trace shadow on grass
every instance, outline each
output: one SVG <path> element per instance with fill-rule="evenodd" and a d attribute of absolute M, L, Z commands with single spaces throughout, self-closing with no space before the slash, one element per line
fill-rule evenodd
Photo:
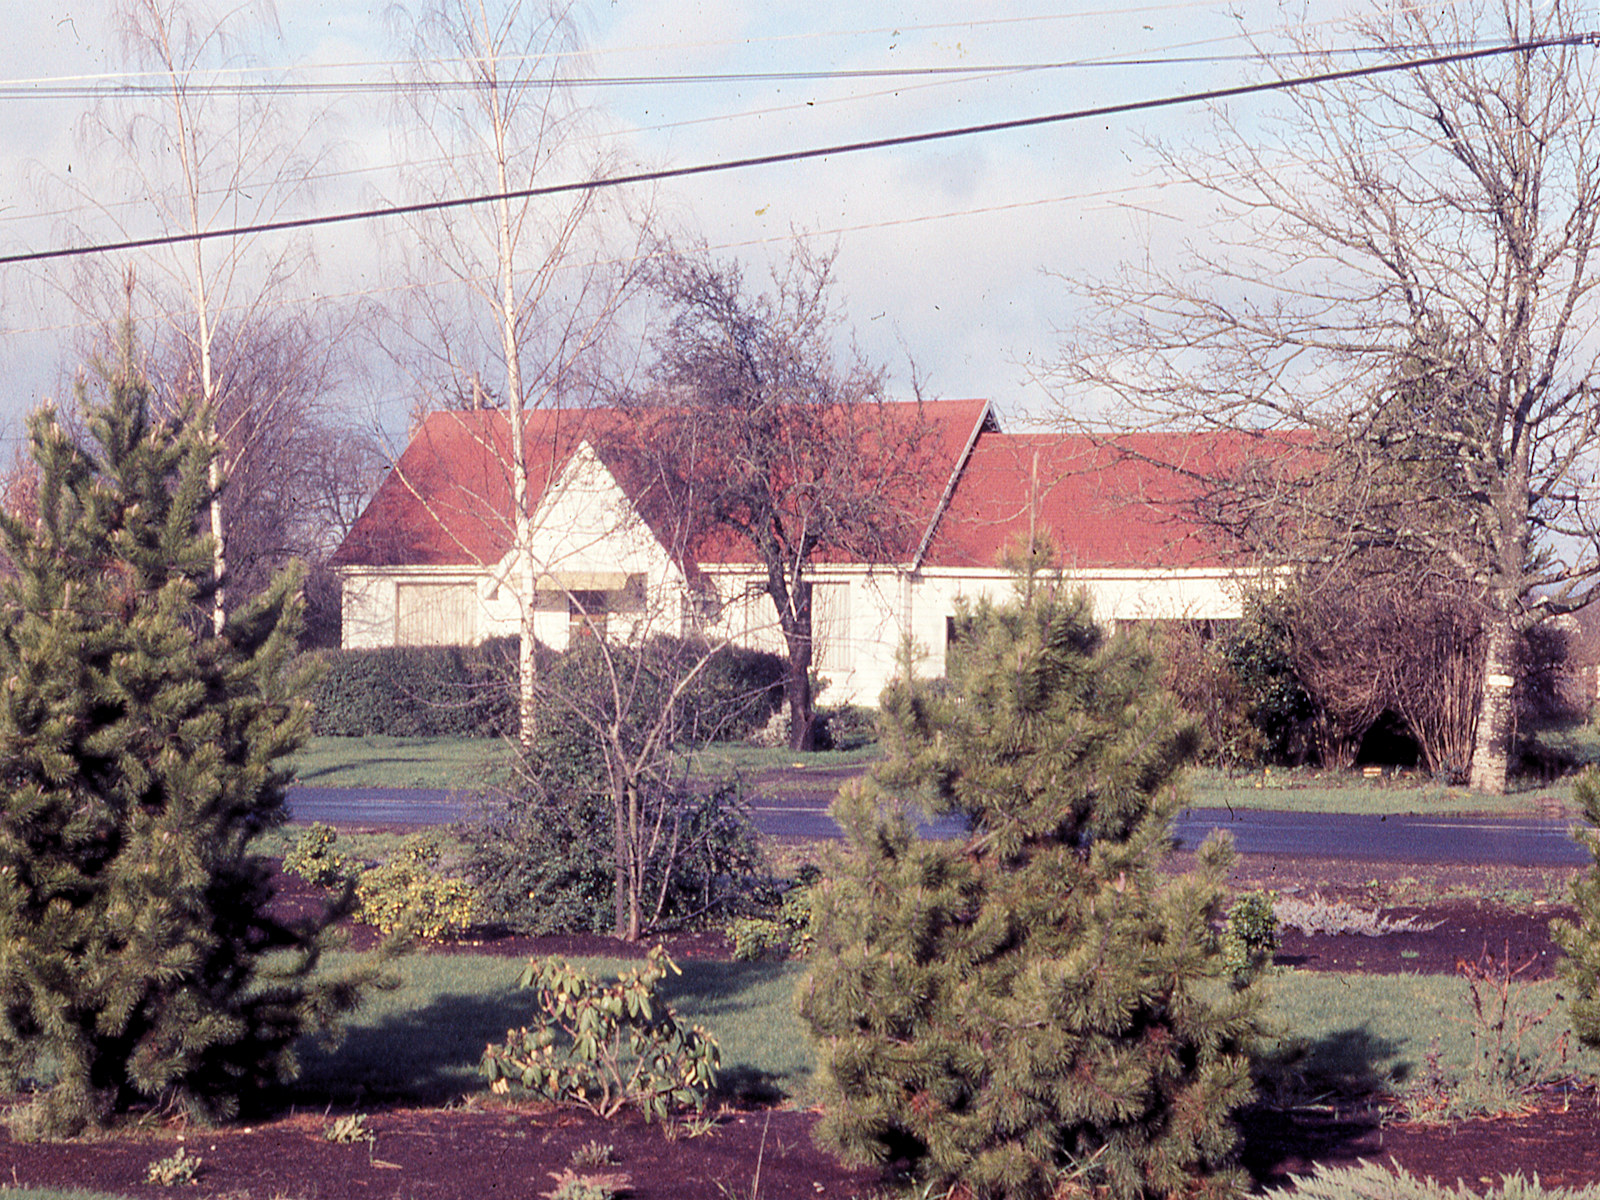
<path fill-rule="evenodd" d="M 377 1001 L 380 1010 L 351 1023 L 342 1042 L 331 1051 L 308 1039 L 301 1045 L 302 1073 L 286 1094 L 286 1102 L 301 1106 L 346 1105 L 392 1102 L 439 1105 L 485 1088 L 477 1067 L 485 1047 L 533 1019 L 534 995 L 513 986 L 521 962 L 495 959 L 505 970 L 491 972 L 499 984 L 470 991 L 447 987 L 423 994 L 408 1005 L 403 991 Z M 706 1025 L 724 1046 L 719 1095 L 751 1103 L 773 1103 L 794 1092 L 809 1073 L 810 1053 L 790 1003 L 797 971 L 783 963 L 690 963 L 662 986 L 662 996 L 685 1020 Z M 619 963 L 578 961 L 602 981 L 615 978 Z"/>
<path fill-rule="evenodd" d="M 1241 1162 L 1257 1183 L 1278 1182 L 1287 1170 L 1303 1171 L 1308 1163 L 1348 1164 L 1375 1152 L 1364 1140 L 1381 1125 L 1376 1103 L 1410 1078 L 1409 1063 L 1395 1061 L 1402 1044 L 1376 1036 L 1363 1027 L 1342 1029 L 1317 1039 L 1295 1039 L 1281 1044 L 1258 1061 L 1255 1071 L 1258 1099 L 1238 1115 L 1242 1137 Z"/>
<path fill-rule="evenodd" d="M 503 1040 L 508 1029 L 525 1024 L 530 1014 L 529 997 L 510 987 L 498 992 L 438 995 L 419 1007 L 389 1014 L 377 1021 L 353 1024 L 337 1047 L 329 1050 L 308 1039 L 301 1049 L 302 1072 L 288 1090 L 287 1101 L 302 1106 L 370 1104 L 377 1101 L 440 1105 L 485 1087 L 477 1069 L 482 1053 L 488 1043 Z"/>

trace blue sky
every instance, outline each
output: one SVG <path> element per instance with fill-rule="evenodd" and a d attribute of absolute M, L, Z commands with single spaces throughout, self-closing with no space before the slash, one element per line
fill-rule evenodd
<path fill-rule="evenodd" d="M 865 352 L 890 366 L 897 394 L 908 392 L 910 359 L 934 396 L 992 396 L 1015 425 L 1074 399 L 1052 396 L 1034 376 L 1056 354 L 1056 330 L 1074 319 L 1064 279 L 1104 277 L 1126 259 L 1178 253 L 1185 239 L 1205 237 L 1203 198 L 1160 184 L 1148 140 L 1204 140 L 1205 113 L 1191 107 L 710 176 L 663 185 L 655 199 L 667 223 L 741 257 L 759 278 L 796 228 L 838 247 L 839 296 Z M 1248 61 L 1249 35 L 1270 44 L 1287 16 L 1275 4 L 955 4 L 857 4 L 599 0 L 576 13 L 589 48 L 586 70 L 600 77 L 1004 67 L 1117 59 L 1166 61 L 927 77 L 670 82 L 585 89 L 595 112 L 596 146 L 629 161 L 669 167 L 1028 116 L 1225 85 L 1259 76 Z M 94 171 L 74 133 L 86 101 L 7 97 L 0 129 L 0 243 L 11 251 L 57 245 L 69 203 L 64 181 Z M 398 53 L 384 20 L 388 5 L 347 0 L 278 0 L 280 39 L 264 43 L 260 57 L 295 80 L 385 80 Z M 12 382 L 0 397 L 0 421 L 10 422 L 57 386 L 62 351 L 83 319 L 57 289 L 10 267 L 0 281 L 0 365 Z M 0 73 L 8 83 L 115 72 L 118 60 L 101 1 L 48 0 L 12 13 Z M 335 147 L 342 170 L 324 180 L 315 206 L 328 211 L 393 193 L 400 170 L 380 101 L 342 96 L 313 130 Z M 290 280 L 283 302 L 315 294 L 382 293 L 373 240 L 393 232 L 380 224 L 316 236 L 319 269 Z M 1323 25 L 1336 43 L 1344 6 L 1312 2 L 1293 19 Z M 97 198 L 138 208 L 140 195 L 110 178 L 93 184 Z M 1274 99 L 1240 102 L 1266 112 Z"/>

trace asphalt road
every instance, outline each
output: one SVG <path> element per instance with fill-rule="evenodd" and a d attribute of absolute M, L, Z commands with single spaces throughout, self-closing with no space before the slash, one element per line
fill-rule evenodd
<path fill-rule="evenodd" d="M 1561 819 L 1525 817 L 1485 818 L 1438 816 L 1360 816 L 1253 810 L 1188 809 L 1174 823 L 1179 846 L 1194 848 L 1214 827 L 1228 831 L 1241 853 L 1310 855 L 1380 861 L 1488 863 L 1535 866 L 1583 864 L 1588 856 L 1570 837 L 1570 823 Z M 472 792 L 425 789 L 349 789 L 297 787 L 290 789 L 289 806 L 295 820 L 379 826 L 428 826 L 448 823 L 471 814 L 478 800 Z M 766 834 L 783 837 L 828 838 L 840 836 L 826 809 L 840 782 L 857 771 L 818 772 L 797 782 L 792 775 L 752 781 L 750 808 L 757 827 Z M 959 822 L 945 819 L 922 827 L 927 835 L 949 836 L 959 832 Z"/>

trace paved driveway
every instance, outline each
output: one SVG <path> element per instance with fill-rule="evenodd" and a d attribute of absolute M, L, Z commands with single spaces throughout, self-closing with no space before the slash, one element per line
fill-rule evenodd
<path fill-rule="evenodd" d="M 1241 853 L 1310 855 L 1382 861 L 1491 863 L 1511 865 L 1554 866 L 1585 863 L 1588 855 L 1570 838 L 1570 823 L 1563 819 L 1525 817 L 1361 816 L 1254 810 L 1188 809 L 1174 823 L 1180 845 L 1193 848 L 1215 827 L 1229 831 Z M 296 820 L 351 824 L 421 826 L 445 824 L 470 815 L 478 801 L 475 792 L 426 789 L 354 789 L 295 787 L 289 793 L 289 806 Z M 750 781 L 750 806 L 757 828 L 771 836 L 832 839 L 840 834 L 826 810 L 841 783 L 859 773 L 858 767 L 774 773 Z M 953 836 L 961 830 L 958 822 L 947 817 L 923 827 L 932 836 Z"/>

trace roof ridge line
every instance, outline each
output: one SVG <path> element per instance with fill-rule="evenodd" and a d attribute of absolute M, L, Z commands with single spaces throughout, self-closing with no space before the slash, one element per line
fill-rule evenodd
<path fill-rule="evenodd" d="M 970 458 L 979 437 L 990 422 L 993 406 L 993 399 L 984 399 L 983 406 L 951 473 L 913 558 L 910 569 L 911 573 L 919 571 L 941 520 L 947 511 L 958 482 Z M 999 432 L 998 420 L 994 419 L 995 431 Z"/>

